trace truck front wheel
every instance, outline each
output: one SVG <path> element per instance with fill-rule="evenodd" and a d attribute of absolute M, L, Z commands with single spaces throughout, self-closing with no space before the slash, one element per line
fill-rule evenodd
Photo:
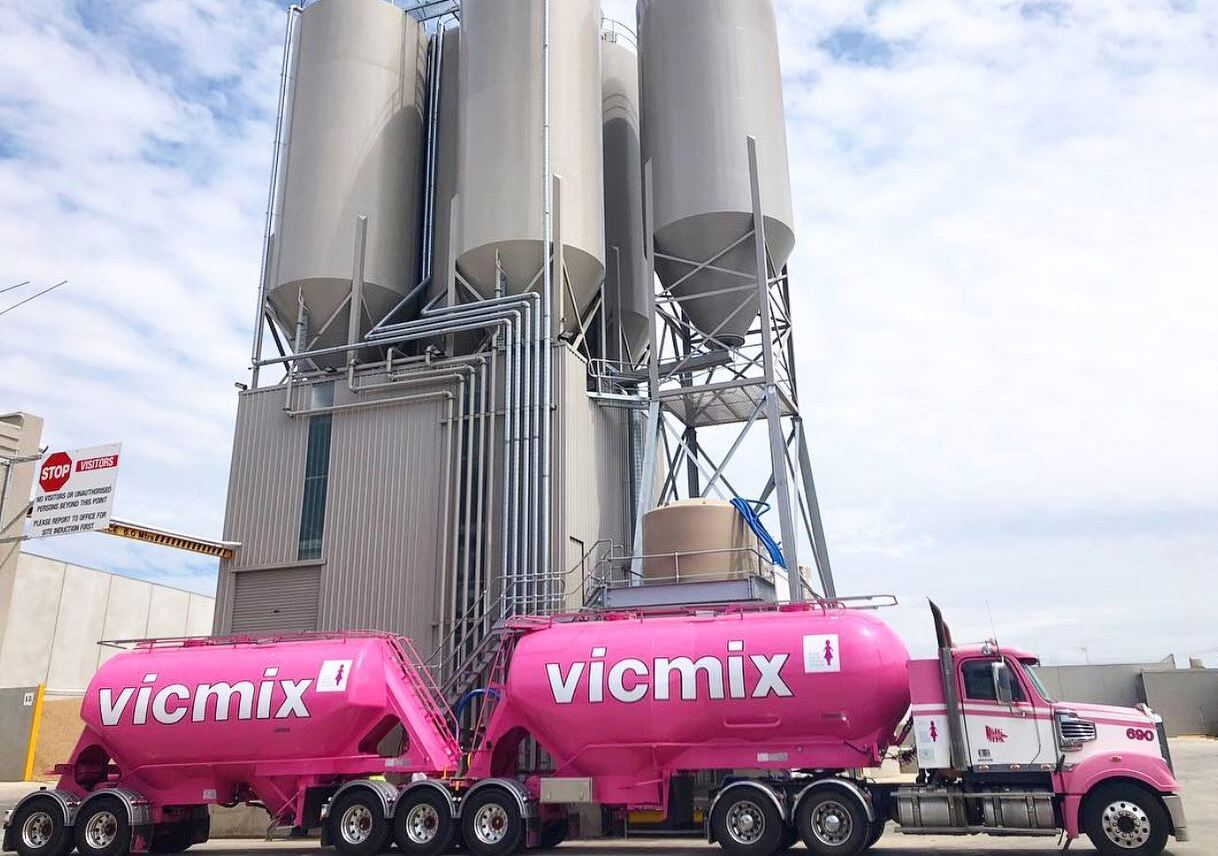
<path fill-rule="evenodd" d="M 778 849 L 782 841 L 785 827 L 777 809 L 768 797 L 752 787 L 732 789 L 719 798 L 711 818 L 711 823 L 715 839 L 725 851 L 733 856 L 768 856 Z"/>
<path fill-rule="evenodd" d="M 818 787 L 808 793 L 801 802 L 796 817 L 798 830 L 808 850 L 818 856 L 857 856 L 867 849 L 872 831 L 865 808 L 857 798 L 850 793 L 838 787 Z"/>
<path fill-rule="evenodd" d="M 1096 849 L 1104 856 L 1156 856 L 1163 851 L 1168 838 L 1170 822 L 1162 803 L 1150 792 L 1131 784 L 1115 783 L 1098 787 L 1084 800 L 1083 827 Z"/>

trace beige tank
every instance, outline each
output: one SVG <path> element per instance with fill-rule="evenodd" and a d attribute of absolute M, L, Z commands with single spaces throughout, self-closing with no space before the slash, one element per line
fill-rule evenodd
<path fill-rule="evenodd" d="M 652 581 L 676 581 L 738 578 L 759 572 L 763 564 L 758 540 L 738 511 L 727 501 L 707 499 L 688 499 L 677 501 L 650 511 L 643 518 L 644 577 Z"/>
<path fill-rule="evenodd" d="M 458 270 L 486 297 L 494 296 L 497 254 L 507 276 L 509 293 L 522 291 L 534 281 L 542 263 L 542 0 L 466 0 L 462 5 L 460 60 L 460 228 L 455 251 Z M 570 277 L 576 306 L 565 310 L 566 330 L 577 329 L 577 314 L 589 305 L 604 278 L 604 252 L 600 59 L 600 12 L 598 0 L 565 0 L 550 3 L 551 85 L 551 174 L 562 177 L 561 228 L 565 264 Z M 571 302 L 563 293 L 565 307 Z"/>
<path fill-rule="evenodd" d="M 413 18 L 383 0 L 320 0 L 304 9 L 299 24 L 299 41 L 281 185 L 280 216 L 274 239 L 268 298 L 280 320 L 289 331 L 296 326 L 299 296 L 308 307 L 310 340 L 314 349 L 345 344 L 348 334 L 347 308 L 333 316 L 352 290 L 357 217 L 368 217 L 362 299 L 374 324 L 417 283 L 422 176 L 423 127 L 426 93 L 427 38 Z"/>

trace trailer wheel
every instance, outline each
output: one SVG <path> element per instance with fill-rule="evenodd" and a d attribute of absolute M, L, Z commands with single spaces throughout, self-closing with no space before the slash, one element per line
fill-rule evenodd
<path fill-rule="evenodd" d="M 1164 848 L 1168 838 L 1170 822 L 1166 811 L 1158 799 L 1148 791 L 1130 784 L 1114 783 L 1096 788 L 1085 800 L 1082 812 L 1083 827 L 1096 849 L 1104 856 L 1157 856 Z"/>
<path fill-rule="evenodd" d="M 799 833 L 794 827 L 786 826 L 783 830 L 783 834 L 775 853 L 785 853 L 792 849 L 800 839 Z"/>
<path fill-rule="evenodd" d="M 501 856 L 514 852 L 522 843 L 524 836 L 524 823 L 516 799 L 501 787 L 488 787 L 476 792 L 463 803 L 461 811 L 461 828 L 464 845 L 467 851 L 478 856 Z"/>
<path fill-rule="evenodd" d="M 799 805 L 796 817 L 796 825 L 805 844 L 809 851 L 820 856 L 857 856 L 866 850 L 872 833 L 872 827 L 864 807 L 857 797 L 837 787 L 818 787 L 808 793 Z"/>
<path fill-rule="evenodd" d="M 103 796 L 87 804 L 84 810 L 77 814 L 74 827 L 76 846 L 80 856 L 124 856 L 129 853 L 132 841 L 132 832 L 126 808 L 120 800 L 112 796 Z"/>
<path fill-rule="evenodd" d="M 886 825 L 886 821 L 882 818 L 878 818 L 870 824 L 870 832 L 866 849 L 870 849 L 875 846 L 883 835 Z"/>
<path fill-rule="evenodd" d="M 457 827 L 448 802 L 441 793 L 430 787 L 423 787 L 409 792 L 400 798 L 395 809 L 393 827 L 393 837 L 402 853 L 432 855 L 446 852 L 450 847 Z"/>
<path fill-rule="evenodd" d="M 565 841 L 569 831 L 569 821 L 565 817 L 548 822 L 542 829 L 539 841 L 538 848 L 546 850 L 556 848 Z"/>
<path fill-rule="evenodd" d="M 179 821 L 174 823 L 159 825 L 153 831 L 149 852 L 155 854 L 176 854 L 186 851 L 194 842 L 194 829 L 190 821 Z"/>
<path fill-rule="evenodd" d="M 725 851 L 733 856 L 768 856 L 776 851 L 782 842 L 785 826 L 777 809 L 769 799 L 754 788 L 734 788 L 734 793 L 730 792 L 719 798 L 711 818 L 711 824 L 715 839 Z"/>
<path fill-rule="evenodd" d="M 328 837 L 338 851 L 345 856 L 371 856 L 381 851 L 390 833 L 389 824 L 378 796 L 366 788 L 357 788 L 344 793 L 331 808 L 327 821 L 329 825 Z"/>
<path fill-rule="evenodd" d="M 61 806 L 51 797 L 37 797 L 25 801 L 15 812 L 11 821 L 13 847 L 20 856 L 58 856 L 73 849 L 70 831 L 66 826 Z"/>

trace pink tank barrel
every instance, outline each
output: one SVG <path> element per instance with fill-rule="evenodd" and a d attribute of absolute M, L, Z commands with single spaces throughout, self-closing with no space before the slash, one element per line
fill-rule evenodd
<path fill-rule="evenodd" d="M 424 772 L 433 776 L 456 771 L 461 753 L 445 720 L 446 712 L 425 685 L 421 668 L 404 642 L 388 636 L 351 634 L 330 637 L 234 642 L 198 639 L 168 646 L 146 645 L 110 658 L 92 679 L 81 708 L 85 729 L 59 786 L 80 794 L 101 784 L 108 768 L 121 776 L 122 786 L 135 788 L 161 805 L 232 801 L 243 787 L 252 787 L 273 812 L 287 805 L 305 784 L 375 774 Z M 378 754 L 378 745 L 401 724 L 407 736 L 401 747 Z"/>
<path fill-rule="evenodd" d="M 908 705 L 907 650 L 898 636 L 875 615 L 855 610 L 794 606 L 775 611 L 752 611 L 559 623 L 524 635 L 518 640 L 502 697 L 489 727 L 491 750 L 477 753 L 475 775 L 499 774 L 511 769 L 516 739 L 528 731 L 555 759 L 557 776 L 594 776 L 598 801 L 637 805 L 661 801 L 660 774 L 677 770 L 751 768 L 854 768 L 877 765 Z"/>

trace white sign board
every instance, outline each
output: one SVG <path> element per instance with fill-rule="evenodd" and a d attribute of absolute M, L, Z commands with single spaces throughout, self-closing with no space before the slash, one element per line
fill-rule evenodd
<path fill-rule="evenodd" d="M 38 473 L 38 487 L 32 512 L 30 537 L 44 537 L 70 534 L 107 528 L 109 524 L 118 469 L 121 443 L 102 446 L 53 452 L 42 460 Z"/>

